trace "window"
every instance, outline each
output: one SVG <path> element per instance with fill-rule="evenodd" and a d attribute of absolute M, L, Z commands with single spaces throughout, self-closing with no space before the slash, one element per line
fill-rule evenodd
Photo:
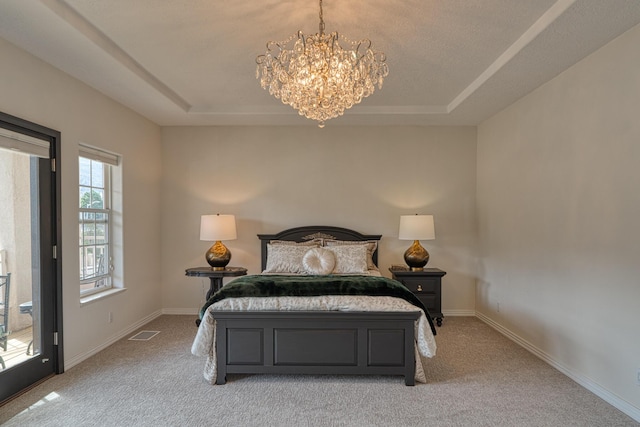
<path fill-rule="evenodd" d="M 113 240 L 112 184 L 112 165 L 117 163 L 117 157 L 81 145 L 79 161 L 79 261 L 80 295 L 84 296 L 111 288 L 113 284 L 114 257 L 113 250 Z"/>

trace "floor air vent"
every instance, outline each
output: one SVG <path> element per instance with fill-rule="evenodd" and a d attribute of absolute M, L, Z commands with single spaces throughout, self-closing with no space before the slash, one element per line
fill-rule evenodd
<path fill-rule="evenodd" d="M 157 335 L 161 331 L 141 331 L 129 338 L 129 340 L 144 341 L 150 340 L 152 338 Z"/>

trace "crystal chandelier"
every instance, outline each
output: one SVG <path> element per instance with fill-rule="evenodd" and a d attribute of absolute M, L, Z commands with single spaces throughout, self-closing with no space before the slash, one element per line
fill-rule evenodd
<path fill-rule="evenodd" d="M 299 114 L 318 122 L 319 127 L 324 127 L 325 121 L 342 115 L 344 111 L 359 103 L 374 92 L 376 86 L 381 89 L 384 78 L 389 74 L 384 53 L 372 50 L 370 40 L 351 41 L 341 35 L 340 39 L 351 48 L 346 50 L 340 46 L 338 32 L 324 34 L 325 25 L 323 19 L 322 0 L 319 0 L 320 11 L 319 33 L 306 37 L 301 30 L 284 41 L 268 41 L 266 54 L 256 57 L 257 67 L 256 76 L 263 88 L 276 98 L 298 110 Z"/>

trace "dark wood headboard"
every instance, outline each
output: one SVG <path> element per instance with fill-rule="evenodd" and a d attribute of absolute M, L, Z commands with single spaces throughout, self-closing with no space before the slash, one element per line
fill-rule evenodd
<path fill-rule="evenodd" d="M 272 240 L 283 240 L 299 242 L 303 242 L 317 238 L 321 238 L 338 240 L 355 241 L 380 240 L 382 235 L 365 235 L 353 230 L 339 227 L 327 226 L 303 226 L 284 230 L 276 234 L 258 234 L 258 237 L 261 241 L 261 271 L 266 270 L 267 256 L 267 244 Z M 378 265 L 377 249 L 373 254 L 373 262 Z"/>

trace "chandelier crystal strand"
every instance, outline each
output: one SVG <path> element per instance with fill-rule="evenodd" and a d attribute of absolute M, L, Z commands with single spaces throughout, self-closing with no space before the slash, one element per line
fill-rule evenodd
<path fill-rule="evenodd" d="M 388 67 L 384 53 L 374 51 L 370 40 L 351 41 L 341 35 L 342 42 L 348 47 L 345 51 L 340 44 L 338 33 L 325 34 L 322 6 L 322 0 L 320 0 L 320 16 L 319 33 L 306 37 L 301 30 L 285 41 L 277 42 L 271 41 L 267 43 L 266 53 L 257 57 L 256 78 L 260 80 L 261 87 L 280 100 L 298 110 L 299 114 L 318 122 L 319 127 L 324 127 L 325 121 L 343 115 L 345 110 L 350 108 L 372 94 L 376 87 L 382 88 L 384 78 L 388 76 Z"/>

